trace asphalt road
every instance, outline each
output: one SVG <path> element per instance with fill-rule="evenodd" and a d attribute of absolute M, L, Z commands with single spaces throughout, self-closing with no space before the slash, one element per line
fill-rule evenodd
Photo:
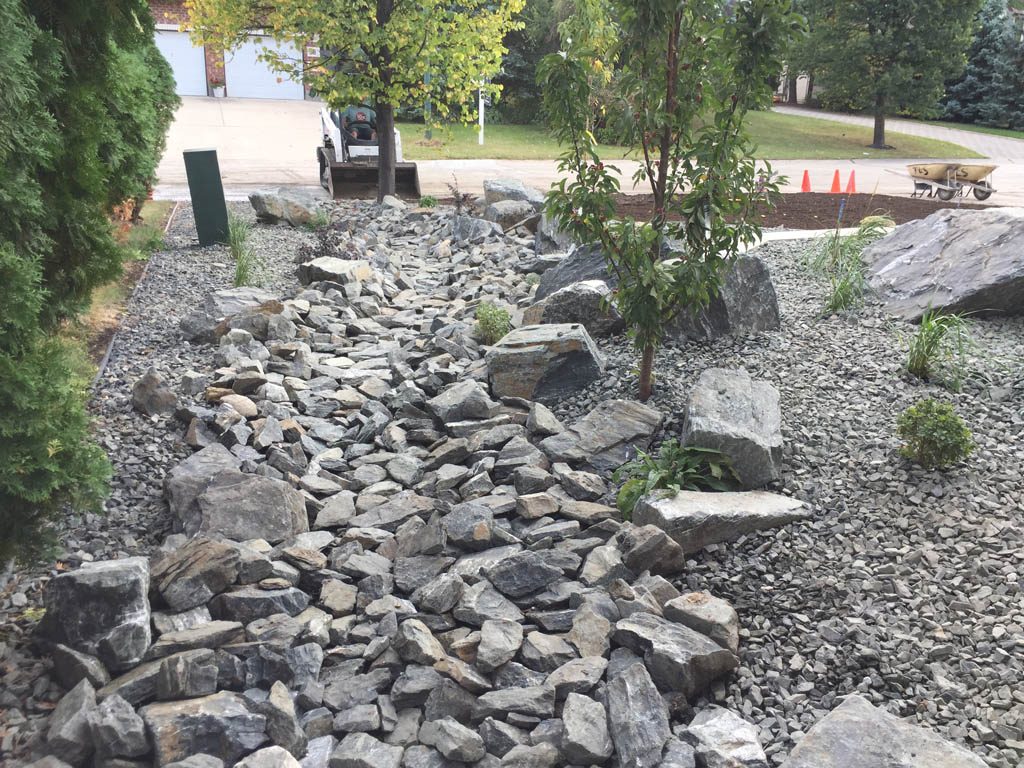
<path fill-rule="evenodd" d="M 185 97 L 168 136 L 166 153 L 159 167 L 155 196 L 164 199 L 187 199 L 188 191 L 181 151 L 191 148 L 216 147 L 226 194 L 230 199 L 243 199 L 252 190 L 283 185 L 318 186 L 315 149 L 319 142 L 319 102 Z M 900 195 L 913 191 L 904 167 L 914 159 L 852 159 L 842 160 L 778 161 L 771 166 L 789 179 L 783 191 L 799 191 L 804 170 L 809 172 L 814 191 L 828 191 L 835 171 L 839 171 L 844 189 L 851 172 L 855 172 L 857 192 Z M 999 166 L 992 178 L 997 191 L 989 201 L 994 204 L 1024 206 L 1024 141 L 900 120 L 890 120 L 888 129 L 954 142 L 992 157 L 991 163 Z M 469 160 L 437 160 L 418 162 L 422 194 L 445 196 L 454 175 L 463 191 L 480 191 L 486 178 L 511 177 L 543 189 L 559 178 L 555 161 Z M 630 178 L 637 164 L 630 161 L 613 162 L 621 171 L 624 191 L 647 192 L 644 186 L 633 188 Z M 813 112 L 813 116 L 850 123 L 863 122 L 869 118 Z"/>

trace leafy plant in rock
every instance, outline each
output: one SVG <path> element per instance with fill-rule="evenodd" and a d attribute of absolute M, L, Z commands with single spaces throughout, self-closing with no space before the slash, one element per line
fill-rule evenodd
<path fill-rule="evenodd" d="M 447 184 L 452 197 L 456 216 L 461 216 L 464 212 L 468 212 L 472 207 L 472 194 L 468 193 L 461 193 L 457 179 L 453 175 L 453 181 Z"/>
<path fill-rule="evenodd" d="M 305 225 L 307 229 L 315 232 L 324 229 L 330 225 L 330 218 L 324 210 L 319 209 L 314 212 L 309 221 Z"/>
<path fill-rule="evenodd" d="M 972 343 L 966 318 L 963 314 L 945 314 L 938 310 L 930 309 L 922 316 L 917 332 L 909 339 L 906 368 L 910 374 L 923 380 L 939 382 L 953 391 L 960 391 L 969 369 L 968 354 Z"/>
<path fill-rule="evenodd" d="M 538 68 L 546 117 L 559 141 L 567 147 L 558 168 L 572 177 L 556 182 L 546 198 L 546 212 L 579 242 L 598 242 L 619 285 L 613 298 L 640 354 L 639 398 L 650 398 L 655 353 L 673 319 L 682 312 L 696 312 L 715 295 L 725 270 L 743 243 L 755 240 L 761 229 L 753 212 L 779 190 L 776 180 L 758 170 L 742 125 L 747 110 L 770 104 L 769 77 L 781 71 L 780 52 L 799 28 L 789 0 L 752 0 L 736 3 L 701 0 L 680 4 L 646 0 L 616 0 L 610 4 L 617 31 L 614 48 L 600 58 L 620 63 L 613 84 L 616 105 L 609 121 L 619 126 L 622 143 L 638 150 L 641 161 L 633 180 L 648 183 L 654 198 L 654 218 L 648 222 L 615 218 L 615 196 L 620 188 L 616 170 L 599 159 L 593 134 L 586 129 L 591 112 L 593 51 L 569 49 L 546 57 Z"/>
<path fill-rule="evenodd" d="M 433 208 L 437 206 L 438 202 L 437 198 L 433 196 L 429 195 L 425 195 L 420 198 L 419 202 L 419 206 L 425 208 Z"/>
<path fill-rule="evenodd" d="M 970 430 L 949 404 L 925 398 L 906 410 L 898 419 L 898 435 L 903 441 L 900 451 L 901 456 L 916 462 L 926 469 L 937 469 L 947 467 L 967 457 L 973 450 L 974 446 Z"/>
<path fill-rule="evenodd" d="M 490 345 L 495 344 L 511 330 L 511 316 L 507 310 L 493 303 L 484 301 L 479 304 L 475 312 L 477 330 L 484 343 Z"/>
<path fill-rule="evenodd" d="M 228 229 L 228 242 L 229 250 L 235 263 L 234 282 L 235 287 L 258 285 L 262 284 L 264 267 L 263 261 L 249 243 L 249 239 L 251 232 L 251 225 L 245 220 L 233 214 L 229 214 Z"/>
<path fill-rule="evenodd" d="M 617 494 L 616 502 L 619 509 L 625 517 L 629 517 L 639 499 L 657 490 L 677 492 L 681 490 L 712 491 L 726 491 L 738 487 L 739 480 L 727 456 L 715 450 L 692 446 L 683 446 L 673 439 L 663 442 L 657 455 L 641 451 L 637 451 L 637 458 L 619 467 L 613 474 L 613 481 L 622 484 Z"/>

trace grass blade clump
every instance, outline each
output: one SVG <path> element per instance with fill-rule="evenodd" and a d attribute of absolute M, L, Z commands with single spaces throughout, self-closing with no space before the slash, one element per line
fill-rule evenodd
<path fill-rule="evenodd" d="M 894 222 L 886 216 L 869 216 L 862 220 L 855 234 L 842 236 L 838 225 L 833 233 L 822 239 L 810 253 L 807 265 L 812 272 L 827 277 L 830 283 L 830 291 L 825 301 L 824 310 L 827 315 L 858 307 L 867 291 L 867 281 L 861 256 L 864 249 L 873 242 L 885 235 Z"/>
<path fill-rule="evenodd" d="M 906 368 L 911 375 L 926 381 L 935 381 L 953 391 L 960 391 L 964 380 L 969 372 L 968 353 L 972 344 L 966 319 L 963 314 L 945 314 L 938 310 L 929 309 L 922 317 L 916 333 L 909 339 Z"/>
<path fill-rule="evenodd" d="M 265 266 L 262 259 L 249 244 L 249 239 L 251 232 L 251 225 L 245 220 L 233 214 L 229 214 L 228 225 L 228 244 L 231 255 L 235 263 L 234 287 L 263 285 Z"/>

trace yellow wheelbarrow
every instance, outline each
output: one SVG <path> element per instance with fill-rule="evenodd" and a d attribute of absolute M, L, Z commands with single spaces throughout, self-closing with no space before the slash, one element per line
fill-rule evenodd
<path fill-rule="evenodd" d="M 936 196 L 942 200 L 947 201 L 971 191 L 976 199 L 983 201 L 987 199 L 996 191 L 988 178 L 997 167 L 993 165 L 981 165 L 950 163 L 926 163 L 906 166 L 914 184 L 914 191 L 911 197 L 926 196 Z"/>

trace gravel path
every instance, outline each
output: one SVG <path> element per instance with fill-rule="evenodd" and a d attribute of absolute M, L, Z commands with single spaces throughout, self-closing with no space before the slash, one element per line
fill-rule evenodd
<path fill-rule="evenodd" d="M 973 321 L 978 376 L 957 396 L 903 373 L 904 339 L 913 329 L 869 307 L 849 317 L 820 317 L 826 286 L 799 266 L 806 245 L 798 241 L 765 246 L 757 253 L 770 264 L 780 303 L 783 330 L 752 339 L 730 339 L 663 349 L 656 362 L 657 390 L 652 403 L 672 415 L 665 434 L 678 434 L 687 391 L 702 370 L 711 366 L 742 367 L 780 388 L 786 449 L 783 491 L 812 503 L 816 519 L 709 549 L 690 561 L 686 584 L 732 601 L 741 619 L 741 673 L 721 692 L 728 705 L 760 725 L 767 753 L 780 763 L 806 730 L 831 709 L 836 696 L 857 691 L 895 714 L 912 718 L 975 750 L 993 766 L 1015 768 L 1024 764 L 1024 596 L 1021 591 L 1024 539 L 1024 319 Z M 897 457 L 896 416 L 920 398 L 949 399 L 973 431 L 978 450 L 963 464 L 946 473 L 923 471 Z M 634 394 L 636 355 L 622 337 L 601 343 L 613 375 L 561 408 L 559 415 L 570 418 L 606 398 Z"/>

